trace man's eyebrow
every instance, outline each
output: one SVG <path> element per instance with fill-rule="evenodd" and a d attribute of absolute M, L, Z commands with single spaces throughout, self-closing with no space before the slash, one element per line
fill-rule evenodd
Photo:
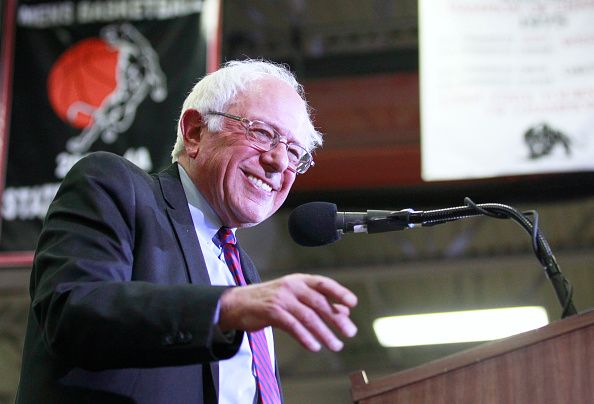
<path fill-rule="evenodd" d="M 292 131 L 288 132 L 292 135 L 288 137 L 285 132 L 282 129 L 281 131 L 278 125 L 269 121 L 261 120 L 258 121 L 265 123 L 271 127 L 281 136 L 287 139 L 288 140 L 292 139 L 293 141 L 290 143 L 295 143 L 300 144 L 296 142 L 294 142 L 295 138 L 292 134 Z"/>
<path fill-rule="evenodd" d="M 304 144 L 300 142 L 296 141 L 296 136 L 294 135 L 292 130 L 289 130 L 290 136 L 287 136 L 284 131 L 280 130 L 277 124 L 267 119 L 253 118 L 247 118 L 253 121 L 261 122 L 266 124 L 273 128 L 279 135 L 287 140 L 287 143 L 295 144 L 301 147 L 310 153 L 310 149 Z M 309 136 L 306 135 L 306 143 Z"/>

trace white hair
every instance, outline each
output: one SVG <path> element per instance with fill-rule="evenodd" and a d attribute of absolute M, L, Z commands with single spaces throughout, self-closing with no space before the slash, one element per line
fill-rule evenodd
<path fill-rule="evenodd" d="M 306 148 L 310 151 L 323 144 L 322 134 L 316 130 L 311 120 L 311 112 L 304 95 L 303 87 L 297 81 L 294 75 L 285 66 L 266 61 L 251 60 L 233 61 L 225 63 L 223 67 L 218 70 L 207 75 L 197 82 L 184 102 L 177 127 L 177 139 L 171 154 L 173 162 L 177 161 L 179 156 L 185 150 L 183 135 L 181 129 L 181 118 L 187 109 L 196 109 L 203 117 L 207 123 L 209 131 L 216 132 L 222 129 L 222 118 L 214 116 L 206 117 L 208 112 L 215 111 L 224 111 L 228 104 L 243 90 L 251 83 L 269 77 L 278 79 L 290 85 L 302 98 L 306 106 L 308 117 L 306 129 L 308 136 Z"/>

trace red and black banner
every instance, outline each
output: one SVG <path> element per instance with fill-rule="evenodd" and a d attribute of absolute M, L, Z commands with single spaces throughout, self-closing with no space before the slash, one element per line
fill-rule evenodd
<path fill-rule="evenodd" d="M 93 0 L 49 1 L 21 0 L 16 5 L 15 23 L 12 94 L 5 185 L 2 197 L 2 231 L 0 239 L 0 251 L 25 251 L 33 249 L 46 211 L 61 181 L 72 165 L 91 151 L 104 150 L 123 155 L 146 171 L 153 172 L 169 164 L 171 149 L 175 140 L 177 118 L 183 101 L 193 84 L 213 66 L 213 60 L 218 56 L 218 41 L 211 36 L 218 33 L 219 19 L 219 2 L 204 0 Z"/>

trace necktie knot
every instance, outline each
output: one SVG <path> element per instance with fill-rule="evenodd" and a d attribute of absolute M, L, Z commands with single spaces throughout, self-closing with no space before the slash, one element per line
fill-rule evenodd
<path fill-rule="evenodd" d="M 230 245 L 235 245 L 236 243 L 236 239 L 234 234 L 230 228 L 226 227 L 221 227 L 218 231 L 216 236 L 219 241 L 220 241 L 221 245 L 232 244 Z"/>

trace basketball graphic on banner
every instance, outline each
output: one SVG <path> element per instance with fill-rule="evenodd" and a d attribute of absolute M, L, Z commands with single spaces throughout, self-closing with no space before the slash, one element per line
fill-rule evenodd
<path fill-rule="evenodd" d="M 52 67 L 48 79 L 48 94 L 51 105 L 55 112 L 63 121 L 76 128 L 81 129 L 87 127 L 93 123 L 93 115 L 103 102 L 117 87 L 116 75 L 119 51 L 99 38 L 89 38 L 78 43 L 64 52 Z"/>
<path fill-rule="evenodd" d="M 120 134 L 125 133 L 135 120 L 137 109 L 148 95 L 154 102 L 162 102 L 167 96 L 166 78 L 161 69 L 158 55 L 148 40 L 130 23 L 107 25 L 101 29 L 99 38 L 88 38 L 77 43 L 65 51 L 51 68 L 47 83 L 48 97 L 53 110 L 64 122 L 81 131 L 78 135 L 69 139 L 66 144 L 67 152 L 78 154 L 87 153 L 95 142 L 100 140 L 105 144 L 112 144 L 117 140 Z"/>

